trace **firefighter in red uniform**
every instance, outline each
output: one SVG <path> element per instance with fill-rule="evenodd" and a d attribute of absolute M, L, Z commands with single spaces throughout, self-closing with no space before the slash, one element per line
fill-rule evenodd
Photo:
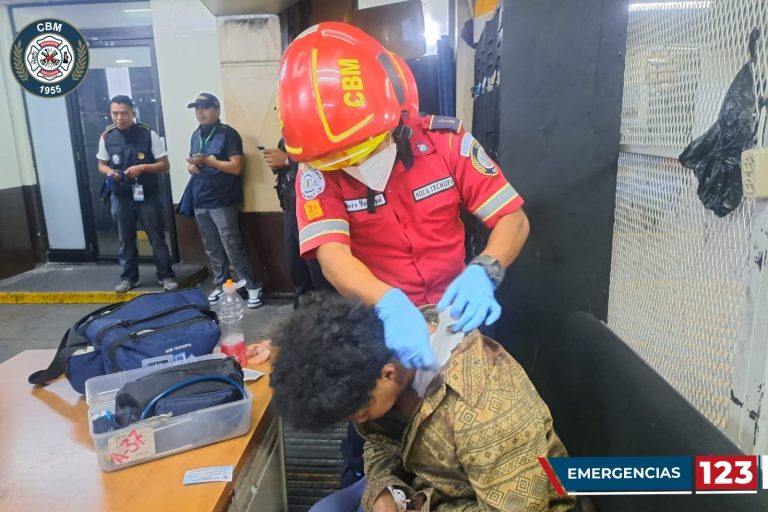
<path fill-rule="evenodd" d="M 297 211 L 301 252 L 304 257 L 317 257 L 328 280 L 341 292 L 375 306 L 384 326 L 386 343 L 408 367 L 429 367 L 433 362 L 427 329 L 417 306 L 436 302 L 440 311 L 450 306 L 455 330 L 469 331 L 484 323 L 488 326 L 499 318 L 501 309 L 493 296 L 507 266 L 516 258 L 527 237 L 529 228 L 522 200 L 494 162 L 457 118 L 434 116 L 419 117 L 414 81 L 402 61 L 361 30 L 343 23 L 327 22 L 311 27 L 292 42 L 283 56 L 279 77 L 278 103 L 282 132 L 290 159 L 302 163 L 297 181 Z M 462 206 L 492 229 L 486 249 L 465 268 L 464 227 L 458 215 Z"/>

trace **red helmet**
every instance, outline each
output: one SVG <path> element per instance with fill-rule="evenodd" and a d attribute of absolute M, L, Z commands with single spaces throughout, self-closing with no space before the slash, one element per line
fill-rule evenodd
<path fill-rule="evenodd" d="M 391 51 L 390 54 L 393 58 L 403 81 L 405 90 L 405 101 L 401 106 L 403 111 L 411 118 L 418 116 L 420 110 L 419 105 L 419 99 L 416 81 L 411 69 L 403 57 Z"/>
<path fill-rule="evenodd" d="M 293 160 L 307 163 L 313 167 L 326 170 L 338 169 L 352 165 L 371 153 L 399 123 L 406 88 L 395 61 L 388 51 L 372 37 L 356 27 L 341 22 L 324 22 L 309 28 L 297 37 L 287 48 L 282 58 L 278 86 L 278 110 L 281 129 L 287 151 Z"/>

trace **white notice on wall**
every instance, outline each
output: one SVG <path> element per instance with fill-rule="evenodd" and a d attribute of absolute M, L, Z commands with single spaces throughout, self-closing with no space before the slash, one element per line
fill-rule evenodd
<path fill-rule="evenodd" d="M 106 73 L 108 92 L 110 98 L 119 95 L 124 95 L 132 97 L 132 93 L 129 72 L 129 68 L 125 67 L 119 67 L 115 68 L 105 68 Z"/>

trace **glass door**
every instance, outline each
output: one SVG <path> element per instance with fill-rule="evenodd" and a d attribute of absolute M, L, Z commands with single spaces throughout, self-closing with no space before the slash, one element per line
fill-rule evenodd
<path fill-rule="evenodd" d="M 102 201 L 100 193 L 105 178 L 98 171 L 97 151 L 101 134 L 112 122 L 109 112 L 109 99 L 117 94 L 131 96 L 135 104 L 136 121 L 148 124 L 163 137 L 162 118 L 159 91 L 154 64 L 154 48 L 151 40 L 108 41 L 90 37 L 91 41 L 90 56 L 90 68 L 81 86 L 67 97 L 71 123 L 79 126 L 72 126 L 73 144 L 79 151 L 78 180 L 81 184 L 81 203 L 87 213 L 86 231 L 93 242 L 93 258 L 111 260 L 117 257 L 118 247 L 118 235 L 107 204 Z M 161 192 L 166 238 L 170 246 L 173 259 L 177 261 L 177 255 L 169 177 L 165 174 L 161 176 Z M 151 260 L 152 249 L 140 223 L 137 234 L 137 243 L 140 255 L 145 262 Z"/>

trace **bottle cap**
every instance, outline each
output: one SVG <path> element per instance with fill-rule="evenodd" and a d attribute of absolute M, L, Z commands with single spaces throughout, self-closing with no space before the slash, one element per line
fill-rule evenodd
<path fill-rule="evenodd" d="M 235 283 L 230 279 L 229 279 L 223 284 L 222 288 L 224 292 L 228 292 L 232 293 L 236 291 L 237 287 L 236 283 Z"/>

